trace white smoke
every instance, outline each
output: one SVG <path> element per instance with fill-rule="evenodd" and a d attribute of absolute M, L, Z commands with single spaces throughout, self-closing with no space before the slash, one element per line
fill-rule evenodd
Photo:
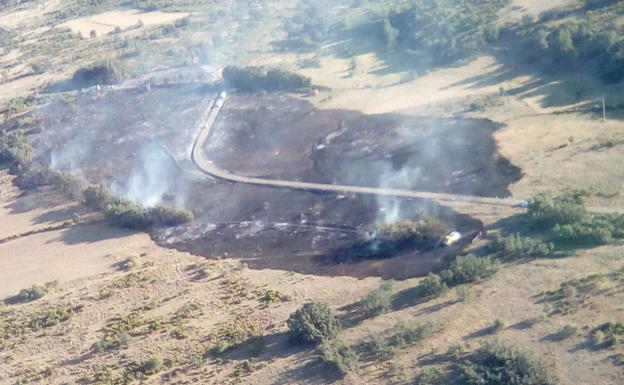
<path fill-rule="evenodd" d="M 113 192 L 146 207 L 153 207 L 163 202 L 163 197 L 170 189 L 176 185 L 177 178 L 179 171 L 175 163 L 163 149 L 161 146 L 154 142 L 150 142 L 141 147 L 140 160 L 123 188 L 116 185 L 112 186 Z M 176 201 L 175 205 L 183 205 L 182 201 Z"/>

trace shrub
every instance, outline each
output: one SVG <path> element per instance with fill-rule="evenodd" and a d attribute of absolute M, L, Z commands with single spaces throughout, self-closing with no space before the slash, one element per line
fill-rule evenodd
<path fill-rule="evenodd" d="M 377 238 L 382 239 L 390 240 L 397 243 L 407 243 L 411 244 L 427 242 L 433 244 L 439 242 L 440 238 L 450 230 L 447 225 L 443 222 L 434 218 L 428 217 L 424 217 L 416 221 L 405 220 L 390 224 L 384 224 L 376 226 L 375 230 Z"/>
<path fill-rule="evenodd" d="M 147 210 L 147 216 L 150 223 L 161 226 L 175 226 L 191 222 L 193 221 L 193 213 L 190 211 L 176 208 L 169 206 L 160 205 Z"/>
<path fill-rule="evenodd" d="M 557 332 L 557 338 L 561 340 L 566 339 L 573 336 L 577 333 L 577 327 L 573 325 L 569 324 L 568 324 L 564 326 Z"/>
<path fill-rule="evenodd" d="M 467 301 L 471 296 L 471 293 L 469 288 L 463 285 L 461 285 L 456 287 L 455 291 L 457 298 L 458 301 L 463 302 Z"/>
<path fill-rule="evenodd" d="M 102 210 L 106 208 L 108 204 L 112 203 L 112 195 L 106 186 L 100 183 L 101 184 L 90 185 L 83 191 L 84 201 L 87 206 L 98 210 Z"/>
<path fill-rule="evenodd" d="M 44 172 L 48 181 L 48 184 L 50 184 L 55 188 L 62 194 L 67 197 L 71 199 L 78 200 L 83 200 L 82 189 L 81 183 L 78 179 L 67 172 L 62 172 L 47 168 Z"/>
<path fill-rule="evenodd" d="M 449 286 L 456 286 L 462 284 L 474 282 L 494 275 L 498 269 L 498 263 L 490 257 L 479 257 L 471 254 L 464 256 L 458 256 L 452 263 L 449 269 L 442 271 L 441 276 L 443 281 Z"/>
<path fill-rule="evenodd" d="M 8 118 L 26 111 L 29 107 L 32 102 L 32 98 L 18 97 L 14 97 L 9 100 L 6 109 L 6 117 Z"/>
<path fill-rule="evenodd" d="M 505 237 L 503 237 L 497 234 L 487 246 L 487 250 L 489 253 L 494 254 L 498 257 L 504 259 L 531 258 L 541 258 L 550 257 L 555 254 L 555 248 L 553 243 L 546 243 L 541 240 L 527 237 L 523 237 L 518 234 Z"/>
<path fill-rule="evenodd" d="M 432 298 L 441 295 L 447 291 L 448 287 L 439 274 L 429 273 L 427 277 L 420 281 L 417 287 L 417 290 L 419 297 L 426 298 Z"/>
<path fill-rule="evenodd" d="M 442 326 L 434 322 L 428 322 L 411 327 L 400 321 L 394 328 L 394 334 L 389 339 L 389 345 L 396 347 L 403 347 L 408 346 L 426 338 L 443 329 Z"/>
<path fill-rule="evenodd" d="M 330 307 L 327 303 L 311 302 L 305 304 L 295 312 L 291 314 L 287 322 L 292 339 L 297 341 L 317 343 L 334 338 L 338 332 L 340 327 L 339 323 L 336 319 Z"/>
<path fill-rule="evenodd" d="M 552 231 L 552 238 L 560 244 L 576 246 L 594 246 L 606 244 L 613 240 L 611 226 L 607 223 L 601 223 L 595 220 L 590 222 L 560 225 L 556 225 Z"/>
<path fill-rule="evenodd" d="M 394 356 L 397 350 L 397 347 L 390 344 L 390 340 L 383 335 L 378 333 L 370 335 L 365 343 L 365 351 L 371 355 L 379 359 L 384 360 Z"/>
<path fill-rule="evenodd" d="M 385 313 L 390 310 L 392 303 L 392 299 L 394 292 L 394 281 L 391 280 L 382 282 L 380 286 L 369 293 L 360 301 L 360 305 L 365 313 L 370 316 L 373 316 Z"/>
<path fill-rule="evenodd" d="M 88 67 L 79 69 L 74 73 L 71 80 L 74 85 L 78 87 L 88 87 L 100 84 L 115 84 L 120 82 L 123 77 L 123 72 L 121 63 L 115 60 L 105 60 L 96 63 Z"/>
<path fill-rule="evenodd" d="M 553 385 L 557 382 L 550 377 L 543 363 L 535 358 L 531 355 L 514 347 L 501 344 L 495 341 L 493 342 L 487 342 L 464 364 L 460 365 L 460 374 L 461 384 L 470 385 Z"/>
<path fill-rule="evenodd" d="M 15 299 L 20 302 L 29 302 L 34 301 L 43 297 L 47 292 L 46 287 L 34 285 L 30 288 L 26 289 L 22 289 L 16 297 Z"/>
<path fill-rule="evenodd" d="M 493 330 L 495 331 L 499 331 L 505 328 L 506 324 L 505 320 L 500 318 L 496 318 L 493 325 Z"/>
<path fill-rule="evenodd" d="M 332 370 L 337 372 L 343 376 L 352 371 L 357 371 L 358 367 L 358 356 L 352 349 L 339 340 L 334 340 L 330 341 L 327 341 L 322 344 L 320 348 L 321 353 L 320 358 L 323 363 Z"/>
<path fill-rule="evenodd" d="M 163 360 L 159 357 L 153 357 L 143 363 L 137 370 L 139 372 L 148 375 L 154 374 L 160 371 L 163 367 Z"/>
<path fill-rule="evenodd" d="M 91 351 L 95 354 L 101 353 L 106 351 L 113 350 L 123 349 L 128 347 L 132 341 L 132 338 L 127 330 L 123 329 L 108 332 L 104 339 L 94 342 L 91 346 Z"/>
<path fill-rule="evenodd" d="M 152 225 L 152 223 L 149 218 L 145 209 L 138 205 L 127 200 L 116 200 L 106 206 L 105 213 L 105 217 L 110 224 L 126 228 L 135 229 L 144 229 Z"/>
<path fill-rule="evenodd" d="M 444 378 L 446 374 L 446 370 L 442 367 L 431 367 L 424 370 L 419 376 L 415 384 L 418 385 L 430 385 L 437 384 Z"/>
<path fill-rule="evenodd" d="M 624 238 L 624 214 L 589 214 L 582 203 L 583 191 L 556 198 L 551 198 L 545 195 L 539 195 L 531 200 L 527 214 L 527 222 L 530 227 L 541 230 L 549 230 L 548 235 L 557 245 L 576 247 L 588 247 L 606 244 L 615 239 Z"/>
<path fill-rule="evenodd" d="M 223 71 L 223 77 L 225 82 L 231 87 L 243 91 L 259 91 L 263 90 L 270 91 L 277 91 L 279 90 L 292 91 L 311 86 L 311 82 L 310 78 L 303 76 L 278 68 L 252 66 L 248 67 L 226 66 Z"/>
<path fill-rule="evenodd" d="M 276 290 L 271 289 L 266 291 L 263 297 L 263 301 L 268 305 L 278 301 L 282 299 L 284 297 L 282 293 Z"/>
<path fill-rule="evenodd" d="M 0 163 L 7 163 L 16 171 L 20 173 L 28 167 L 32 159 L 33 149 L 29 140 L 25 137 L 21 131 L 17 131 L 0 136 Z"/>
<path fill-rule="evenodd" d="M 620 344 L 624 339 L 624 322 L 608 322 L 598 327 L 592 331 L 591 339 L 593 344 L 598 345 L 604 345 L 608 347 Z"/>
<path fill-rule="evenodd" d="M 528 222 L 531 227 L 538 230 L 547 230 L 551 229 L 556 225 L 572 224 L 584 221 L 588 214 L 582 204 L 581 199 L 582 195 L 576 194 L 570 194 L 556 198 L 552 198 L 543 193 L 530 200 L 528 207 L 527 214 Z"/>

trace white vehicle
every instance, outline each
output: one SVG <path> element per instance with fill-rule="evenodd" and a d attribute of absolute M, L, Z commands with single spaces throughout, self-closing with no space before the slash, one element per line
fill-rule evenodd
<path fill-rule="evenodd" d="M 444 238 L 442 242 L 443 244 L 444 245 L 448 247 L 453 245 L 459 241 L 462 237 L 461 233 L 457 231 L 450 231 Z"/>

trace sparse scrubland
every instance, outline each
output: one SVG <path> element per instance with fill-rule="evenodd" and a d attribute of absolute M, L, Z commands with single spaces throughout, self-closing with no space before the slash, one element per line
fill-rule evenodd
<path fill-rule="evenodd" d="M 543 3 L 520 0 L 440 1 L 307 0 L 250 2 L 74 0 L 66 2 L 4 1 L 0 1 L 0 92 L 4 121 L 0 134 L 0 230 L 1 290 L 6 295 L 0 309 L 0 382 L 24 384 L 73 383 L 114 384 L 146 383 L 285 384 L 328 383 L 502 385 L 624 384 L 623 270 L 621 245 L 624 238 L 620 165 L 623 52 L 624 5 L 618 1 L 587 0 L 557 3 L 540 15 Z M 54 118 L 71 125 L 78 101 L 109 109 L 105 96 L 112 84 L 144 117 L 160 122 L 171 112 L 143 106 L 153 89 L 179 83 L 207 83 L 214 73 L 223 75 L 224 84 L 205 86 L 215 93 L 224 85 L 233 93 L 271 101 L 245 108 L 246 99 L 229 98 L 221 115 L 234 139 L 256 135 L 271 159 L 317 165 L 325 157 L 320 148 L 339 144 L 370 170 L 380 170 L 379 183 L 393 189 L 399 179 L 411 179 L 445 193 L 478 194 L 480 186 L 527 201 L 515 208 L 448 202 L 454 215 L 426 202 L 408 200 L 400 208 L 373 196 L 370 213 L 339 206 L 365 197 L 311 192 L 312 198 L 283 199 L 284 190 L 255 187 L 243 191 L 221 181 L 191 182 L 185 210 L 164 204 L 143 205 L 118 196 L 118 170 L 138 162 L 139 152 L 111 125 L 84 126 L 77 131 L 107 131 L 87 145 L 107 148 L 107 155 L 82 169 L 72 158 L 56 170 L 48 164 L 57 149 L 83 145 L 88 141 L 50 144 L 41 138 L 52 125 L 31 112 L 54 103 L 67 106 Z M 418 128 L 400 123 L 392 127 L 381 117 L 409 115 L 456 116 L 491 125 L 491 148 L 483 165 L 464 167 L 464 148 L 470 143 L 453 120 L 452 130 L 416 151 L 431 165 L 446 165 L 439 155 L 452 151 L 457 162 L 430 172 L 409 169 Z M 178 149 L 165 155 L 180 163 L 192 136 L 194 116 L 180 120 L 175 132 Z M 347 120 L 336 108 L 356 109 L 373 104 L 377 109 L 367 132 L 357 130 L 362 118 Z M 173 248 L 206 253 L 218 242 L 241 246 L 209 260 Z M 281 103 L 298 120 L 262 122 Z M 168 147 L 153 131 L 138 124 L 131 135 Z M 445 234 L 470 228 L 452 248 L 443 246 Z M 110 111 L 112 125 L 125 125 L 131 114 Z M 399 145 L 380 152 L 383 129 Z M 416 266 L 420 276 L 408 276 L 387 266 Z M 285 92 L 310 101 L 310 109 L 286 101 Z M 299 120 L 318 122 L 314 132 L 296 131 Z M 449 191 L 457 180 L 469 180 L 473 189 Z M 299 140 L 304 144 L 296 155 L 279 151 Z M 607 122 L 601 122 L 602 107 L 594 104 L 606 94 Z M 225 148 L 249 164 L 245 148 Z M 463 226 L 457 211 L 483 225 Z M 314 231 L 309 245 L 297 238 L 306 231 Z M 332 236 L 337 249 L 319 249 Z M 283 238 L 270 238 L 276 228 L 287 229 Z M 194 115 L 189 104 L 172 113 Z M 169 190 L 157 201 L 178 201 Z M 141 231 L 167 241 L 160 247 Z M 279 123 L 296 138 L 279 136 Z M 320 175 L 328 183 L 343 183 L 331 175 Z M 253 176 L 274 175 L 259 166 Z"/>

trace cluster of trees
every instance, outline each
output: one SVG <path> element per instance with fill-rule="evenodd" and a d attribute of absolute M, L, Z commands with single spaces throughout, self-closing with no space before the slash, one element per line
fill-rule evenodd
<path fill-rule="evenodd" d="M 246 92 L 269 91 L 294 91 L 311 86 L 311 79 L 307 77 L 279 68 L 272 67 L 256 66 L 241 67 L 235 66 L 226 66 L 223 71 L 223 76 L 224 80 L 228 86 Z"/>
<path fill-rule="evenodd" d="M 598 214 L 588 212 L 582 202 L 582 195 L 576 194 L 570 194 L 554 198 L 542 193 L 531 200 L 525 219 L 529 228 L 546 232 L 547 236 L 556 244 L 563 246 L 578 247 L 596 246 L 606 244 L 615 239 L 624 239 L 624 214 Z"/>
<path fill-rule="evenodd" d="M 514 234 L 504 237 L 496 234 L 488 244 L 486 248 L 487 252 L 503 260 L 509 260 L 527 258 L 544 258 L 556 256 L 560 254 L 556 249 L 552 242 L 545 242 L 539 239 L 521 236 L 520 234 Z"/>
<path fill-rule="evenodd" d="M 378 38 L 390 49 L 397 48 L 419 52 L 423 52 L 431 56 L 437 64 L 447 63 L 474 55 L 483 49 L 488 42 L 498 37 L 498 29 L 493 22 L 497 19 L 497 11 L 509 4 L 510 0 L 486 0 L 477 2 L 468 0 L 439 0 L 434 2 L 427 0 L 417 0 L 406 4 L 401 4 L 393 9 L 383 11 L 388 14 L 379 21 L 370 22 L 366 27 L 376 29 Z"/>
<path fill-rule="evenodd" d="M 284 45 L 290 49 L 305 49 L 312 48 L 325 39 L 326 39 L 336 18 L 331 12 L 336 5 L 335 0 L 304 0 L 298 8 L 298 10 L 286 24 L 285 29 L 288 35 Z"/>
<path fill-rule="evenodd" d="M 614 21 L 602 20 L 598 23 L 590 19 L 577 22 L 569 22 L 561 23 L 557 22 L 534 24 L 516 30 L 514 34 L 520 45 L 514 52 L 524 53 L 525 59 L 533 63 L 536 62 L 550 72 L 555 73 L 563 71 L 585 71 L 589 69 L 608 82 L 617 82 L 624 79 L 624 42 L 618 33 L 618 28 L 614 25 Z"/>

